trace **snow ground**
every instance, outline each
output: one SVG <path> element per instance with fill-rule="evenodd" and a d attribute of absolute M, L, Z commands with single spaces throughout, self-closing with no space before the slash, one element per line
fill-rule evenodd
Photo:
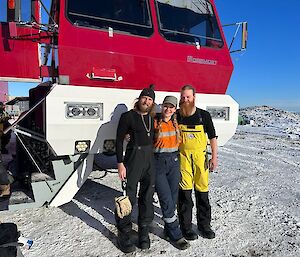
<path fill-rule="evenodd" d="M 210 196 L 212 208 L 212 226 L 216 233 L 216 238 L 212 240 L 200 238 L 191 242 L 191 247 L 185 251 L 181 251 L 175 248 L 163 238 L 163 229 L 160 209 L 156 203 L 156 212 L 151 235 L 151 248 L 145 251 L 139 250 L 131 254 L 123 254 L 116 246 L 116 229 L 114 225 L 113 204 L 114 197 L 121 194 L 120 185 L 117 174 L 103 171 L 94 171 L 79 192 L 71 202 L 59 208 L 43 208 L 10 212 L 0 212 L 0 219 L 4 222 L 15 222 L 24 235 L 34 240 L 33 246 L 30 250 L 22 249 L 24 257 L 81 257 L 114 256 L 188 256 L 216 257 L 225 256 L 231 257 L 262 256 L 300 256 L 300 140 L 296 140 L 274 133 L 266 133 L 266 128 L 261 127 L 239 126 L 236 134 L 225 146 L 219 149 L 219 167 L 217 172 L 211 174 L 210 186 Z M 110 159 L 101 159 L 103 167 L 114 160 Z M 134 215 L 136 221 L 136 211 Z"/>

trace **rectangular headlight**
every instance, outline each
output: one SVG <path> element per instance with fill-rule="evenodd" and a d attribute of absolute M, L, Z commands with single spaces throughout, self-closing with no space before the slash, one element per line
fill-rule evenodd
<path fill-rule="evenodd" d="M 229 117 L 230 107 L 210 107 L 212 106 L 206 108 L 206 110 L 210 113 L 212 118 L 215 119 L 229 120 Z"/>
<path fill-rule="evenodd" d="M 103 120 L 103 103 L 66 103 L 66 118 L 79 119 L 98 119 Z"/>

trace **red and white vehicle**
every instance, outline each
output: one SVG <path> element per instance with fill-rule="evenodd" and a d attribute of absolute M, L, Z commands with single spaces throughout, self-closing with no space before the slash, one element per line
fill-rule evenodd
<path fill-rule="evenodd" d="M 49 13 L 49 24 L 41 24 L 41 10 L 46 9 L 42 0 L 7 0 L 1 8 L 1 17 L 5 17 L 6 21 L 0 23 L 0 79 L 6 81 L 34 81 L 42 83 L 30 91 L 30 109 L 12 128 L 17 137 L 17 165 L 19 172 L 27 174 L 30 183 L 23 199 L 9 204 L 10 210 L 28 207 L 37 207 L 46 204 L 58 206 L 70 201 L 92 171 L 94 154 L 103 153 L 113 153 L 117 124 L 121 113 L 131 109 L 142 88 L 155 84 L 156 102 L 161 103 L 165 95 L 179 96 L 179 89 L 186 84 L 193 85 L 197 91 L 197 106 L 209 111 L 213 117 L 220 146 L 225 143 L 234 135 L 238 119 L 238 104 L 226 92 L 233 69 L 232 61 L 213 0 L 84 0 L 53 0 Z M 50 82 L 42 82 L 50 78 Z"/>

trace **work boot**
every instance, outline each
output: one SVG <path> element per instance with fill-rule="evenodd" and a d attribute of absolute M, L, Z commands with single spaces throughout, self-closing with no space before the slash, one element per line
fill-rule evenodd
<path fill-rule="evenodd" d="M 149 231 L 149 227 L 147 226 L 140 226 L 138 231 L 139 241 L 139 248 L 144 249 L 142 250 L 148 249 L 150 248 L 150 244 Z"/>
<path fill-rule="evenodd" d="M 192 230 L 194 229 L 186 229 L 188 230 L 183 230 L 182 232 L 183 236 L 185 239 L 190 241 L 198 239 L 198 237 L 197 233 Z"/>
<path fill-rule="evenodd" d="M 212 230 L 210 225 L 206 225 L 208 226 L 198 226 L 198 230 L 200 231 L 201 236 L 208 239 L 212 239 L 215 238 L 215 232 Z"/>
<path fill-rule="evenodd" d="M 136 249 L 135 245 L 132 242 L 130 235 L 130 231 L 128 232 L 124 232 L 118 231 L 118 236 L 117 243 L 120 250 L 125 253 L 130 253 L 135 251 Z"/>
<path fill-rule="evenodd" d="M 8 185 L 0 185 L 0 197 L 6 197 L 10 195 L 10 184 L 6 184 Z"/>
<path fill-rule="evenodd" d="M 175 241 L 171 241 L 172 245 L 174 245 L 177 249 L 181 250 L 185 250 L 190 247 L 190 245 L 188 241 L 183 237 L 181 238 L 180 239 Z"/>

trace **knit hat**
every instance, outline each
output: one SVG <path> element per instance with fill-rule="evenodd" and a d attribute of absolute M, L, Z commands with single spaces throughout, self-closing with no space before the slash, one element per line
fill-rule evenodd
<path fill-rule="evenodd" d="M 155 100 L 155 96 L 154 89 L 153 91 L 154 85 L 152 84 L 148 87 L 150 88 L 145 88 L 142 90 L 140 94 L 139 99 L 144 96 L 147 96 L 153 99 L 153 101 Z"/>
<path fill-rule="evenodd" d="M 177 98 L 174 96 L 166 96 L 163 101 L 163 104 L 171 104 L 175 107 L 177 107 Z"/>

